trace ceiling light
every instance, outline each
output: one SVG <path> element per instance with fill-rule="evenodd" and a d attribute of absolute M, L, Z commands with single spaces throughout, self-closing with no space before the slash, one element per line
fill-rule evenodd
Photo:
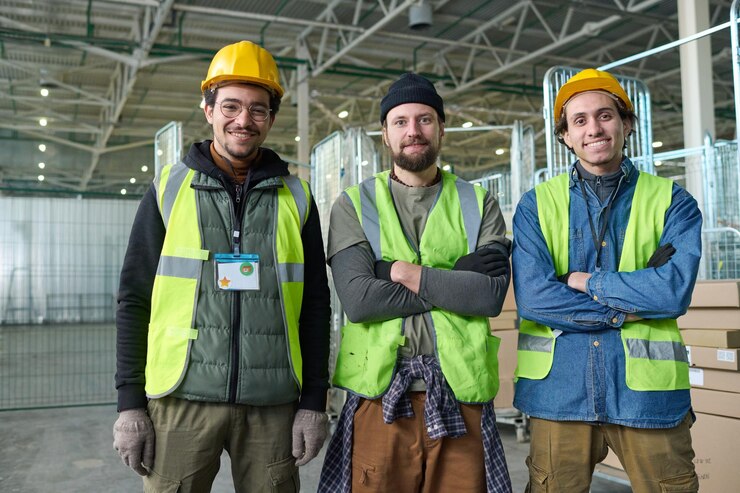
<path fill-rule="evenodd" d="M 120 194 L 122 195 L 126 195 L 127 191 L 125 188 L 123 188 L 120 190 Z"/>
<path fill-rule="evenodd" d="M 135 177 L 131 177 L 133 178 L 129 178 L 131 179 L 129 180 L 131 184 L 132 184 L 136 183 L 136 179 Z"/>
<path fill-rule="evenodd" d="M 471 121 L 467 121 L 462 124 L 462 128 L 469 128 L 473 126 L 473 123 Z"/>
<path fill-rule="evenodd" d="M 39 125 L 43 127 L 47 126 L 48 122 L 46 118 L 40 118 L 39 121 Z"/>
<path fill-rule="evenodd" d="M 655 141 L 652 143 L 652 147 L 655 148 L 659 148 L 663 146 L 663 142 L 661 141 Z"/>
<path fill-rule="evenodd" d="M 49 93 L 49 90 L 46 88 L 41 88 L 40 91 L 41 96 L 44 97 L 48 97 Z"/>
<path fill-rule="evenodd" d="M 495 154 L 498 155 L 503 155 L 505 153 L 505 149 L 501 148 L 499 148 L 495 150 Z"/>
<path fill-rule="evenodd" d="M 45 168 L 45 164 L 44 162 L 40 162 L 39 161 L 38 166 L 40 169 L 44 169 Z"/>
<path fill-rule="evenodd" d="M 433 13 L 431 4 L 428 3 L 422 0 L 418 5 L 412 5 L 409 9 L 409 21 L 408 25 L 411 30 L 422 30 L 431 27 L 433 23 Z"/>
<path fill-rule="evenodd" d="M 661 166 L 663 163 L 663 162 L 659 160 L 655 160 L 657 161 L 654 161 L 654 165 L 657 167 Z"/>
<path fill-rule="evenodd" d="M 364 160 L 360 162 L 361 166 L 367 166 L 369 164 L 367 160 Z"/>
<path fill-rule="evenodd" d="M 142 173 L 143 172 L 147 172 L 148 171 L 148 167 L 147 165 L 143 165 L 141 168 Z"/>
<path fill-rule="evenodd" d="M 38 181 L 44 181 L 45 178 L 44 175 L 38 175 Z"/>
<path fill-rule="evenodd" d="M 297 136 L 293 139 L 297 142 L 299 142 L 301 139 L 301 137 L 299 136 Z"/>
<path fill-rule="evenodd" d="M 444 165 L 442 169 L 446 171 L 450 171 L 451 170 L 451 166 L 449 164 L 445 164 L 447 165 Z"/>
<path fill-rule="evenodd" d="M 338 118 L 342 119 L 346 118 L 349 114 L 350 113 L 346 110 L 343 110 L 337 114 Z"/>
<path fill-rule="evenodd" d="M 45 152 L 46 150 L 46 145 L 44 144 L 40 144 L 38 147 L 39 151 L 41 152 Z"/>

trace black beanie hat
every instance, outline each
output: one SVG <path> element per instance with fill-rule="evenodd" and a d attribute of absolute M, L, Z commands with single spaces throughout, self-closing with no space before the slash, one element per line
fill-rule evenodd
<path fill-rule="evenodd" d="M 380 102 L 380 118 L 381 124 L 385 122 L 388 112 L 393 108 L 399 105 L 409 103 L 418 103 L 427 105 L 435 109 L 435 110 L 444 123 L 445 119 L 443 100 L 438 94 L 433 84 L 427 79 L 422 76 L 412 73 L 407 73 L 400 76 L 399 79 L 392 83 L 387 93 Z"/>

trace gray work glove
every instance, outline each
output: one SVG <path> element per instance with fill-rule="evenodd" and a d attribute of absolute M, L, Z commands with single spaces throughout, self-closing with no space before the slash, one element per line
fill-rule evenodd
<path fill-rule="evenodd" d="M 121 411 L 118 418 L 113 427 L 113 435 L 114 439 L 113 446 L 118 452 L 124 464 L 132 469 L 141 476 L 148 476 L 149 470 L 153 467 L 155 434 L 151 420 L 144 408 L 139 408 Z"/>
<path fill-rule="evenodd" d="M 292 454 L 296 459 L 296 466 L 303 466 L 318 455 L 328 434 L 328 416 L 323 412 L 302 409 L 298 409 L 294 419 L 292 431 Z"/>

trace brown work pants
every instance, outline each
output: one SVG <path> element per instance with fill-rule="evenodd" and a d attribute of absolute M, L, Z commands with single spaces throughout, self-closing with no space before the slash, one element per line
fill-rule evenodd
<path fill-rule="evenodd" d="M 222 450 L 229 452 L 235 493 L 295 493 L 299 491 L 298 471 L 292 453 L 292 425 L 296 407 L 294 403 L 274 406 L 255 406 L 200 402 L 168 397 L 150 400 L 148 409 L 155 431 L 155 450 L 154 465 L 150 474 L 144 478 L 144 493 L 208 493 L 220 467 Z"/>
<path fill-rule="evenodd" d="M 413 418 L 399 418 L 389 425 L 383 421 L 381 399 L 361 401 L 354 418 L 352 462 L 352 492 L 398 493 L 486 493 L 486 482 L 481 427 L 482 406 L 459 404 L 467 430 L 467 435 L 455 438 L 430 439 L 427 433 L 424 417 L 425 392 L 409 392 L 414 414 Z"/>
<path fill-rule="evenodd" d="M 566 421 L 554 421 L 532 418 L 530 424 L 531 437 L 530 454 L 526 461 L 529 471 L 529 482 L 525 493 L 588 493 L 595 465 L 605 458 L 610 447 L 615 453 L 626 470 L 634 493 L 693 493 L 698 491 L 698 481 L 693 462 L 694 454 L 691 444 L 690 427 L 692 422 L 690 412 L 677 427 L 666 429 L 642 429 L 610 424 L 594 425 L 582 422 Z"/>

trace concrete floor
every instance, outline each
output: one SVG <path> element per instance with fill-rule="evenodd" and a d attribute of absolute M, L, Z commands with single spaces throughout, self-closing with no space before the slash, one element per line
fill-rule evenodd
<path fill-rule="evenodd" d="M 142 491 L 141 481 L 135 473 L 123 465 L 112 447 L 112 425 L 116 418 L 115 407 L 107 405 L 99 406 L 0 412 L 0 493 L 41 493 L 53 490 L 58 493 L 128 493 Z M 528 443 L 517 443 L 515 428 L 502 423 L 499 427 L 515 492 L 523 492 L 528 477 L 524 463 L 528 450 Z M 323 455 L 323 450 L 322 455 L 301 469 L 302 493 L 316 492 Z M 592 493 L 626 493 L 632 491 L 628 486 L 596 476 L 592 485 Z M 213 493 L 233 492 L 227 457 L 223 456 L 221 468 L 213 488 Z"/>

